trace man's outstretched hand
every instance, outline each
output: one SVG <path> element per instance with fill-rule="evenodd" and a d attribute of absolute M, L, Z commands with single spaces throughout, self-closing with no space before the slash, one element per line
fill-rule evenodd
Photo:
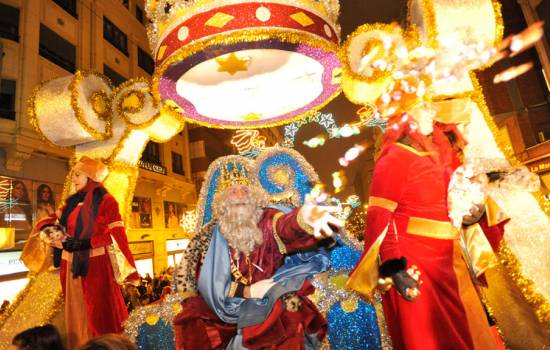
<path fill-rule="evenodd" d="M 313 234 L 316 239 L 322 239 L 332 236 L 334 232 L 330 225 L 334 226 L 338 228 L 344 227 L 344 222 L 331 214 L 337 212 L 341 209 L 337 206 L 333 206 L 319 205 L 313 196 L 307 195 L 303 206 L 302 206 L 298 215 L 301 215 L 302 220 L 313 229 Z"/>

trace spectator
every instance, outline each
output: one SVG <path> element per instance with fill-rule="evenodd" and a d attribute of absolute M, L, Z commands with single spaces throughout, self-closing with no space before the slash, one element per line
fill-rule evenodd
<path fill-rule="evenodd" d="M 10 302 L 9 300 L 5 300 L 2 303 L 1 307 L 0 305 L 0 315 L 4 313 L 8 308 L 10 306 Z"/>
<path fill-rule="evenodd" d="M 20 333 L 15 336 L 12 341 L 12 350 L 65 350 L 58 330 L 53 325 L 49 324 L 48 325 L 31 328 Z"/>
<path fill-rule="evenodd" d="M 164 301 L 166 297 L 170 294 L 172 290 L 171 286 L 165 286 L 162 290 L 162 292 L 159 300 L 162 302 Z"/>
<path fill-rule="evenodd" d="M 127 339 L 120 335 L 116 334 L 107 334 L 94 338 L 90 340 L 81 347 L 80 350 L 137 350 L 137 347 Z"/>

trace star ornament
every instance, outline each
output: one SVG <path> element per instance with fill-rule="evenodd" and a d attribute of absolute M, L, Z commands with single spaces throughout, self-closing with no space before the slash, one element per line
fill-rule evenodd
<path fill-rule="evenodd" d="M 218 65 L 217 72 L 226 72 L 233 75 L 240 71 L 248 71 L 248 66 L 250 62 L 250 58 L 239 58 L 235 53 L 231 53 L 225 58 L 215 58 Z"/>

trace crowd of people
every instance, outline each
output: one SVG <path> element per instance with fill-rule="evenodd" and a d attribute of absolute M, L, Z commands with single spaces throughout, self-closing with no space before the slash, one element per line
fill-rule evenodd
<path fill-rule="evenodd" d="M 130 284 L 125 285 L 123 288 L 123 296 L 129 313 L 130 312 L 138 307 L 156 303 L 162 302 L 164 299 L 172 290 L 171 286 L 172 282 L 172 276 L 174 271 L 174 267 L 168 267 L 152 277 L 148 272 L 141 280 L 140 284 L 137 286 Z"/>
<path fill-rule="evenodd" d="M 31 328 L 16 335 L 12 340 L 10 350 L 65 350 L 64 342 L 62 337 L 56 327 L 50 324 Z M 79 350 L 137 350 L 137 347 L 127 339 L 120 335 L 116 334 L 105 334 L 91 339 L 79 348 Z"/>

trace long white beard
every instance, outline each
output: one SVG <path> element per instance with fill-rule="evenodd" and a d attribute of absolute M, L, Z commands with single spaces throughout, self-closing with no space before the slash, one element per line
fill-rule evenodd
<path fill-rule="evenodd" d="M 220 231 L 228 242 L 229 246 L 234 249 L 236 258 L 241 252 L 247 255 L 251 254 L 255 248 L 263 243 L 263 232 L 258 228 L 258 223 L 263 213 L 262 207 L 258 208 L 255 204 L 250 203 L 245 205 L 228 207 L 226 211 L 218 217 L 218 222 L 220 226 Z"/>

